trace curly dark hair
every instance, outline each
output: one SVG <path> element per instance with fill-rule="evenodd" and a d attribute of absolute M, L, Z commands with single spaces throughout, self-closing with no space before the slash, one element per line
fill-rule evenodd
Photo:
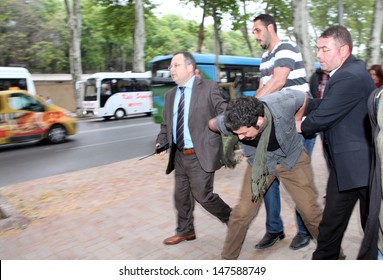
<path fill-rule="evenodd" d="M 228 130 L 232 131 L 232 132 L 237 130 L 243 126 L 250 127 L 252 126 L 258 128 L 257 123 L 259 116 L 264 116 L 264 104 L 260 100 L 255 97 L 251 96 L 243 96 L 233 100 L 231 100 L 225 112 L 225 124 Z"/>

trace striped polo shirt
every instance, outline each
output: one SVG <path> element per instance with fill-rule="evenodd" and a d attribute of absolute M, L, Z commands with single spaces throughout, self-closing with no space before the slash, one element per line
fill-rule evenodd
<path fill-rule="evenodd" d="M 289 40 L 281 40 L 273 49 L 270 53 L 267 50 L 262 56 L 262 60 L 260 66 L 260 70 L 263 84 L 266 84 L 270 80 L 272 76 L 274 71 L 274 67 L 287 67 L 291 70 L 284 88 L 289 88 L 306 92 L 309 92 L 309 85 L 307 81 L 307 76 L 306 71 L 304 67 L 302 55 L 297 45 Z"/>

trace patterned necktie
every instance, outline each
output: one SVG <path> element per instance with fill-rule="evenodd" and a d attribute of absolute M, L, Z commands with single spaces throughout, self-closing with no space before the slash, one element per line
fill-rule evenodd
<path fill-rule="evenodd" d="M 176 142 L 178 149 L 183 149 L 184 147 L 184 122 L 184 102 L 185 98 L 184 97 L 184 93 L 185 87 L 179 87 L 181 94 L 180 100 L 178 106 L 177 122 L 176 129 Z"/>

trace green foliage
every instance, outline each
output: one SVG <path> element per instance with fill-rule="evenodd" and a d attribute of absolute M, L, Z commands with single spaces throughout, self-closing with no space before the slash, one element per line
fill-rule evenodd
<path fill-rule="evenodd" d="M 223 34 L 224 48 L 224 54 L 226 54 L 238 56 L 251 56 L 250 50 L 247 48 L 242 34 L 239 32 L 232 31 L 228 31 Z"/>
<path fill-rule="evenodd" d="M 28 51 L 30 54 L 30 63 L 36 67 L 36 68 L 43 69 L 48 73 L 61 73 L 66 71 L 69 68 L 68 61 L 66 58 L 66 54 L 63 50 L 58 48 L 51 42 L 46 41 L 42 41 L 35 44 Z"/>
<path fill-rule="evenodd" d="M 146 31 L 147 39 L 145 54 L 146 54 L 146 63 L 147 63 L 156 56 L 161 55 L 170 54 L 180 50 L 195 51 L 197 41 L 198 25 L 195 21 L 185 20 L 176 15 L 166 15 L 161 18 L 156 18 L 153 16 L 147 19 Z"/>
<path fill-rule="evenodd" d="M 293 27 L 292 18 L 292 14 L 291 1 L 289 0 L 272 0 L 274 1 L 269 1 L 267 2 L 267 6 L 265 10 L 265 13 L 269 13 L 275 17 L 278 25 L 278 28 L 283 30 L 287 35 L 291 35 L 292 33 L 292 25 Z"/>
<path fill-rule="evenodd" d="M 354 53 L 360 58 L 366 60 L 366 45 L 369 39 L 370 29 L 372 25 L 372 19 L 374 4 L 374 0 L 343 0 L 343 17 L 344 25 L 349 29 L 353 39 L 354 47 Z M 311 0 L 310 15 L 312 21 L 318 32 L 315 36 L 319 37 L 321 32 L 330 26 L 339 23 L 338 9 L 338 5 L 337 1 L 329 0 Z"/>
<path fill-rule="evenodd" d="M 25 48 L 28 44 L 28 36 L 23 32 L 16 31 L 3 34 L 0 35 L 1 46 L 0 51 L 1 54 L 0 59 L 0 65 L 6 66 L 12 64 L 22 64 L 29 65 L 28 61 L 29 57 L 25 52 Z"/>
<path fill-rule="evenodd" d="M 63 3 L 59 0 L 39 0 L 29 1 L 26 6 L 25 1 L 13 0 L 2 0 L 0 3 L 0 9 L 2 13 L 0 17 L 0 54 L 0 65 L 19 64 L 27 65 L 31 71 L 36 72 L 62 71 L 68 69 L 68 57 L 67 53 L 68 47 L 66 43 L 68 31 L 64 23 L 64 15 Z M 58 56 L 55 63 L 44 57 L 37 57 L 38 53 L 43 53 L 46 57 Z M 42 58 L 48 63 L 41 63 Z"/>
<path fill-rule="evenodd" d="M 0 65 L 27 64 L 32 72 L 50 73 L 69 72 L 69 59 L 70 35 L 67 22 L 67 16 L 63 0 L 31 0 L 27 2 L 19 0 L 0 0 Z M 124 71 L 132 69 L 135 14 L 134 0 L 81 0 L 82 22 L 82 34 L 81 45 L 83 73 L 91 73 L 101 71 Z M 217 22 L 227 27 L 231 21 L 232 30 L 221 30 L 224 54 L 251 56 L 241 31 L 246 25 L 250 32 L 253 17 L 266 12 L 274 15 L 277 19 L 280 34 L 292 36 L 292 23 L 291 0 L 224 0 L 220 1 L 188 0 L 181 0 L 181 2 L 190 3 L 203 9 L 206 3 L 207 18 L 211 23 L 213 8 L 217 10 Z M 145 31 L 146 41 L 144 52 L 146 65 L 154 56 L 169 54 L 180 50 L 197 51 L 199 23 L 176 15 L 166 15 L 157 18 L 153 13 L 153 5 L 150 0 L 144 0 Z M 354 40 L 354 51 L 361 59 L 366 59 L 366 48 L 369 38 L 373 12 L 373 0 L 343 0 L 345 25 L 349 28 Z M 311 30 L 313 37 L 313 48 L 319 34 L 329 26 L 338 22 L 338 10 L 337 1 L 329 0 L 308 0 Z M 205 27 L 205 38 L 201 52 L 214 53 L 214 34 L 212 24 Z M 250 33 L 250 40 L 259 55 L 262 52 Z M 242 12 L 245 5 L 247 13 Z"/>

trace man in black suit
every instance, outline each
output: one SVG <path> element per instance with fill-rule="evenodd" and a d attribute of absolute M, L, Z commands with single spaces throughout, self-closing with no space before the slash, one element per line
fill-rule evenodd
<path fill-rule="evenodd" d="M 364 230 L 367 214 L 367 196 L 372 153 L 371 140 L 371 129 L 368 118 L 367 100 L 375 86 L 363 62 L 355 58 L 352 54 L 352 39 L 350 33 L 345 27 L 338 25 L 329 28 L 322 33 L 317 44 L 317 57 L 321 65 L 321 69 L 329 73 L 330 77 L 324 92 L 324 99 L 310 100 L 306 112 L 310 112 L 301 125 L 302 134 L 307 137 L 321 131 L 324 133 L 324 146 L 329 156 L 330 168 L 323 219 L 320 224 L 316 250 L 313 254 L 313 259 L 337 259 L 341 257 L 341 242 L 356 202 L 360 201 L 360 209 L 361 225 Z"/>
<path fill-rule="evenodd" d="M 164 240 L 165 245 L 174 245 L 186 240 L 192 240 L 196 238 L 193 220 L 193 213 L 195 201 L 201 204 L 205 209 L 224 223 L 228 222 L 232 209 L 221 199 L 219 195 L 213 192 L 214 174 L 221 167 L 222 141 L 220 134 L 211 131 L 208 127 L 209 120 L 224 112 L 227 105 L 226 101 L 222 98 L 216 82 L 202 79 L 195 77 L 196 61 L 189 52 L 179 52 L 173 56 L 169 69 L 173 80 L 178 85 L 166 93 L 163 114 L 163 122 L 157 138 L 157 146 L 170 142 L 170 150 L 169 161 L 166 173 L 168 174 L 175 168 L 175 186 L 174 197 L 177 214 L 177 223 L 176 234 Z M 177 125 L 179 118 L 178 111 L 183 111 L 183 121 L 177 132 Z M 184 107 L 180 109 L 179 104 L 184 94 Z M 181 130 L 182 137 L 177 138 Z"/>

